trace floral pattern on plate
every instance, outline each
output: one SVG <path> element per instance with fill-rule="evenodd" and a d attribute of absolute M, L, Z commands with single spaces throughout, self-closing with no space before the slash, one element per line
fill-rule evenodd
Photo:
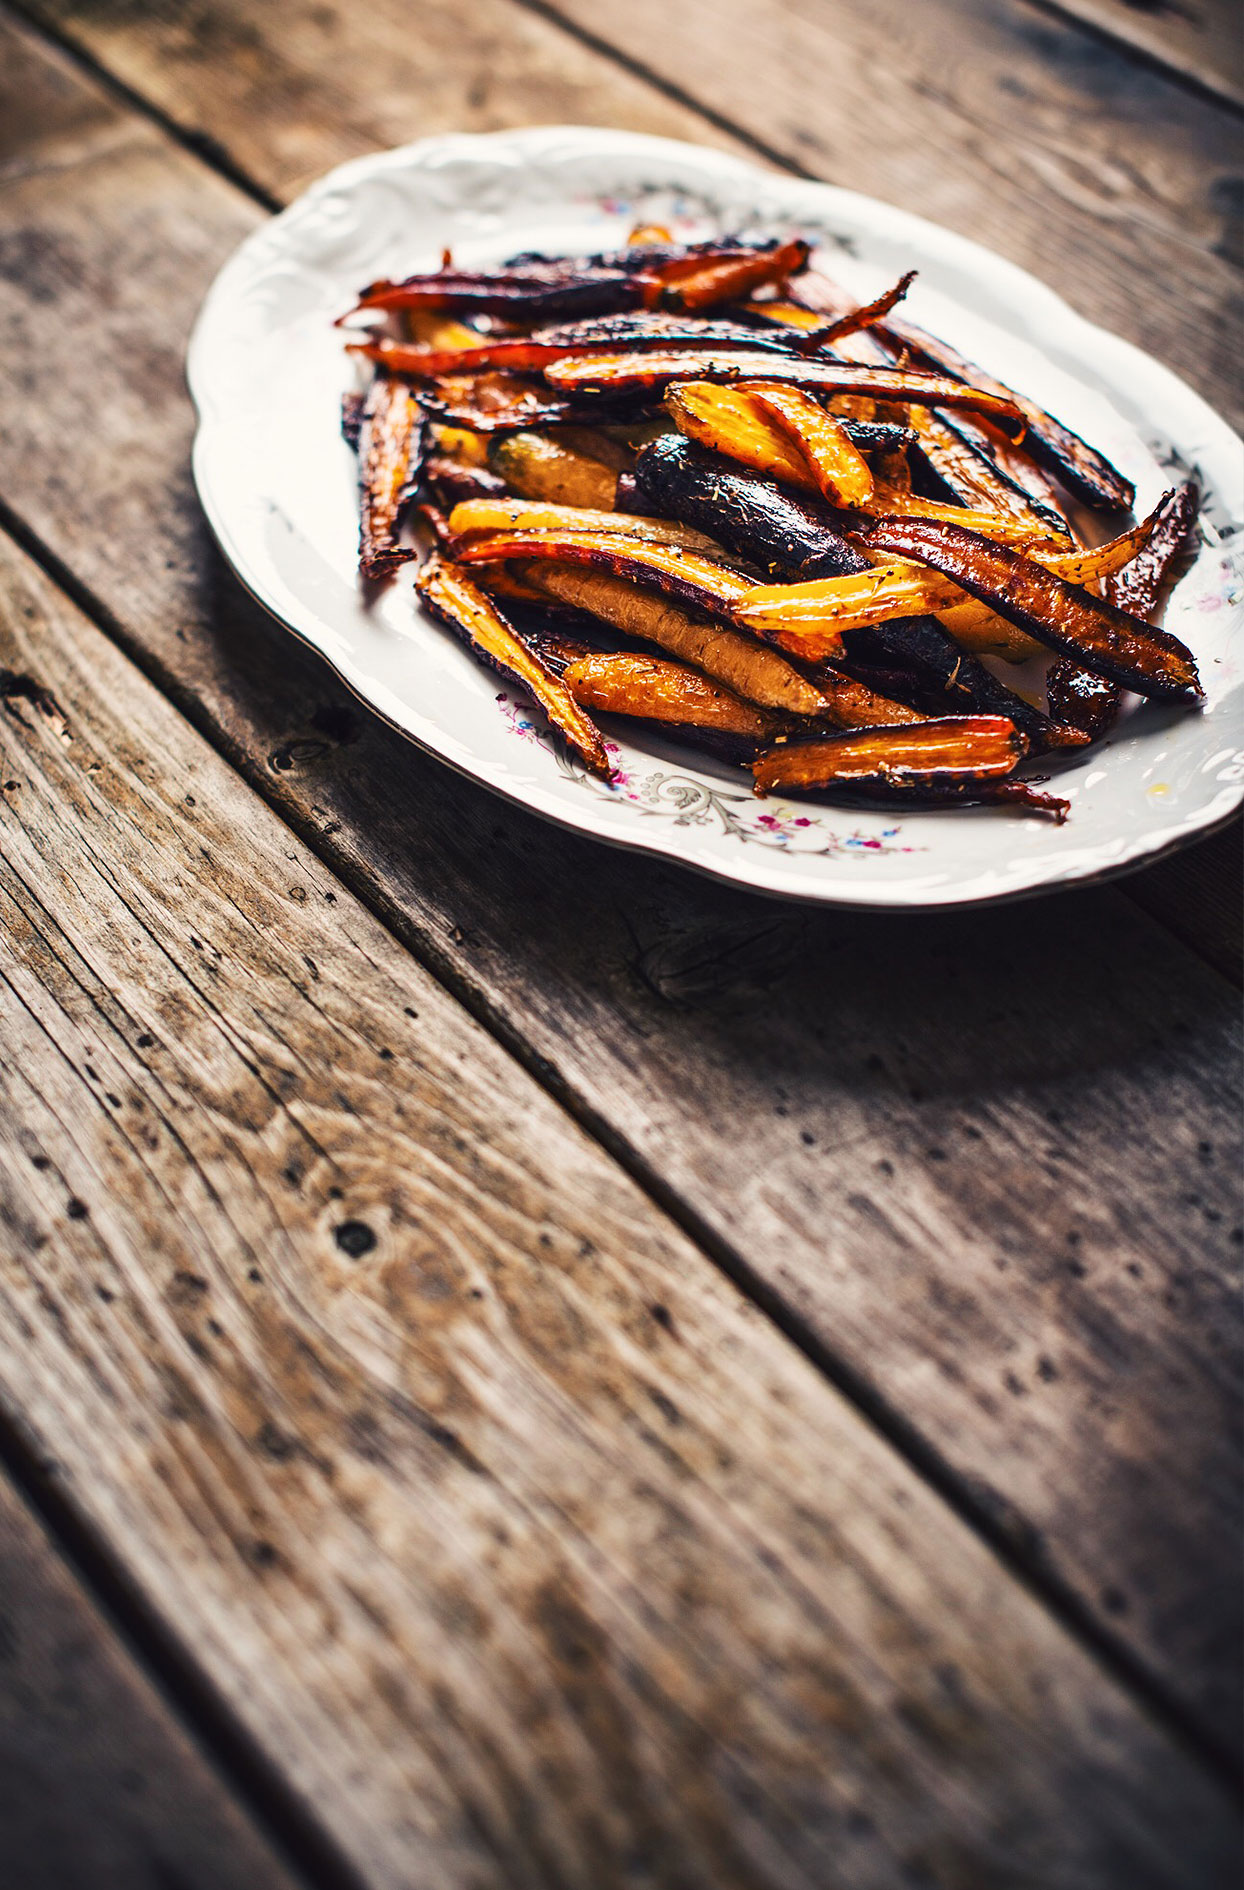
<path fill-rule="evenodd" d="M 910 853 L 921 849 L 899 842 L 900 825 L 883 826 L 879 832 L 841 832 L 828 826 L 822 816 L 777 802 L 759 803 L 750 792 L 712 783 L 692 772 L 631 771 L 617 742 L 606 742 L 615 769 L 612 779 L 606 782 L 588 771 L 556 742 L 544 717 L 526 698 L 502 692 L 496 698 L 510 727 L 519 735 L 548 749 L 562 774 L 589 792 L 622 800 L 647 814 L 671 820 L 677 826 L 720 825 L 720 832 L 738 840 L 830 857 L 886 852 Z"/>

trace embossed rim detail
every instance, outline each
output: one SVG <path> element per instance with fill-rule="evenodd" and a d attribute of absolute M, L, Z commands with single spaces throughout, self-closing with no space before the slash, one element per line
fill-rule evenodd
<path fill-rule="evenodd" d="M 907 815 L 900 846 L 892 818 L 863 815 L 845 840 L 834 809 L 767 805 L 776 827 L 825 845 L 756 844 L 762 833 L 669 818 L 657 823 L 633 800 L 588 789 L 546 744 L 538 773 L 517 765 L 492 682 L 482 671 L 451 676 L 422 619 L 369 621 L 319 548 L 314 511 L 325 499 L 265 462 L 260 441 L 306 387 L 323 395 L 324 358 L 309 339 L 324 315 L 387 258 L 405 263 L 419 247 L 438 252 L 447 224 L 484 259 L 528 245 L 534 229 L 575 226 L 574 242 L 596 241 L 654 195 L 703 227 L 797 226 L 844 250 L 844 264 L 884 275 L 899 255 L 920 262 L 945 328 L 1005 377 L 1052 376 L 1064 417 L 1157 481 L 1163 468 L 1200 466 L 1223 537 L 1244 530 L 1239 440 L 1187 386 L 1140 351 L 1088 324 L 1042 283 L 964 238 L 857 194 L 789 178 L 711 150 L 636 134 L 552 126 L 519 132 L 441 137 L 347 163 L 329 174 L 242 245 L 208 292 L 191 344 L 187 370 L 200 421 L 193 461 L 202 504 L 223 551 L 251 595 L 330 663 L 350 688 L 385 720 L 467 776 L 560 824 L 766 893 L 826 903 L 913 908 L 1009 899 L 1125 871 L 1186 843 L 1230 818 L 1244 796 L 1240 624 L 1244 579 L 1234 558 L 1209 545 L 1189 580 L 1188 609 L 1214 619 L 1210 711 L 1193 724 L 1125 723 L 1113 743 L 1058 779 L 1076 806 L 1057 847 L 1030 820 L 997 812 Z M 680 758 L 677 773 L 712 804 L 734 799 L 735 785 Z M 629 773 L 660 771 L 652 752 L 621 745 Z M 271 549 L 287 528 L 286 566 L 301 548 L 305 567 L 291 578 Z M 441 713 L 424 710 L 430 672 Z M 1147 781 L 1157 766 L 1173 780 Z"/>

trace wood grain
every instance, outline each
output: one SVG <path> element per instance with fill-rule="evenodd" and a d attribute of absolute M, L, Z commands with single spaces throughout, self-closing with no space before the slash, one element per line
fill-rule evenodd
<path fill-rule="evenodd" d="M 1244 34 L 1235 0 L 1049 0 L 1055 10 L 1111 36 L 1237 106 L 1244 103 Z"/>
<path fill-rule="evenodd" d="M 359 709 L 316 661 L 248 604 L 209 548 L 185 464 L 191 421 L 181 384 L 181 349 L 196 303 L 217 263 L 256 218 L 235 193 L 19 34 L 3 64 L 38 130 L 10 169 L 3 213 L 40 269 L 10 282 L 3 298 L 10 421 L 0 445 L 0 492 L 100 601 L 122 639 L 319 850 L 740 1274 L 759 1281 L 812 1332 L 856 1391 L 933 1460 L 1025 1560 L 1204 1726 L 1233 1741 L 1238 1725 L 1239 1531 L 1235 996 L 1117 893 L 1075 894 L 1008 912 L 902 920 L 801 913 L 605 852 L 517 814 L 419 755 Z"/>
<path fill-rule="evenodd" d="M 273 197 L 286 201 L 331 166 L 353 155 L 439 133 L 492 130 L 520 123 L 611 125 L 728 146 L 736 141 L 707 125 L 703 115 L 670 99 L 544 18 L 505 0 L 476 0 L 467 8 L 448 0 L 421 0 L 416 19 L 400 0 L 365 7 L 266 0 L 219 5 L 213 0 L 48 0 L 22 10 L 45 23 L 157 105 L 208 156 L 221 153 Z"/>
<path fill-rule="evenodd" d="M 0 1853 L 7 1890 L 263 1890 L 293 1890 L 296 1880 L 245 1818 L 229 1788 L 218 1777 L 134 1659 L 100 1615 L 7 1478 L 0 1477 Z"/>
<path fill-rule="evenodd" d="M 0 542 L 0 661 L 37 681 L 1 712 L 0 1009 L 1 1376 L 6 1404 L 78 1507 L 371 1885 L 597 1889 L 639 1883 L 718 1890 L 995 1881 L 1000 1859 L 1016 1886 L 1179 1886 L 1220 1880 L 1234 1833 L 1211 1788 L 861 1419 L 405 952 L 50 584 Z"/>

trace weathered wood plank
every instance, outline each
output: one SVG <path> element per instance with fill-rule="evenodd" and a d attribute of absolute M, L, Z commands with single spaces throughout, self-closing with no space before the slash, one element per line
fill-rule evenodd
<path fill-rule="evenodd" d="M 291 1890 L 296 1880 L 244 1815 L 234 1797 L 84 1591 L 8 1479 L 0 1476 L 0 1857 L 6 1890 L 219 1890 Z"/>
<path fill-rule="evenodd" d="M 1244 39 L 1236 0 L 1047 0 L 1052 7 L 1162 63 L 1209 91 L 1238 105 L 1244 103 Z"/>
<path fill-rule="evenodd" d="M 994 1881 L 1001 1863 L 1016 1885 L 1147 1886 L 1219 1881 L 1234 1832 L 1212 1789 L 853 1410 L 399 946 L 65 599 L 0 542 L 0 662 L 40 685 L 8 696 L 0 721 L 3 863 L 0 867 L 0 1198 L 6 1237 L 0 1284 L 2 1394 L 77 1506 L 369 1881 L 395 1887 L 697 1885 L 710 1890 Z"/>
<path fill-rule="evenodd" d="M 1227 1740 L 1236 1737 L 1239 1666 L 1237 1388 L 1234 996 L 1116 894 L 1071 895 L 1013 912 L 901 921 L 796 912 L 593 848 L 516 814 L 419 755 L 358 709 L 318 664 L 250 607 L 208 546 L 185 463 L 191 421 L 181 384 L 181 345 L 203 286 L 255 213 L 150 128 L 121 115 L 22 35 L 9 39 L 4 66 L 39 127 L 0 203 L 32 266 L 2 296 L 11 420 L 0 442 L 0 492 L 118 619 L 118 633 L 339 869 L 735 1265 L 764 1280 L 896 1425 L 910 1426 L 1030 1564 L 1069 1593 L 1098 1629 Z"/>
<path fill-rule="evenodd" d="M 476 0 L 466 9 L 450 0 L 422 0 L 416 19 L 399 0 L 366 7 L 302 4 L 218 5 L 212 0 L 110 0 L 106 7 L 82 6 L 67 0 L 23 8 L 158 105 L 192 141 L 210 151 L 221 150 L 271 195 L 286 201 L 333 164 L 360 153 L 437 133 L 492 130 L 520 122 L 613 125 L 730 146 L 732 139 L 708 126 L 702 114 L 674 102 L 547 20 L 506 0 Z"/>

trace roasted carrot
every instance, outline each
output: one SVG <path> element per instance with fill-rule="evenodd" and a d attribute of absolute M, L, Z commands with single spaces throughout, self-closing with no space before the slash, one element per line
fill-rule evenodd
<path fill-rule="evenodd" d="M 399 544 L 397 535 L 419 428 L 420 413 L 409 389 L 403 383 L 376 379 L 362 409 L 358 438 L 360 507 L 360 573 L 368 579 L 382 579 L 415 553 Z"/>
<path fill-rule="evenodd" d="M 743 383 L 737 391 L 745 394 L 791 443 L 807 465 L 815 485 L 831 504 L 846 507 L 862 506 L 872 495 L 874 483 L 872 471 L 840 422 L 832 416 L 805 390 L 768 381 Z"/>
<path fill-rule="evenodd" d="M 416 586 L 424 605 L 499 672 L 531 694 L 566 741 L 592 771 L 608 777 L 613 770 L 603 736 L 564 684 L 522 641 L 494 601 L 482 592 L 461 567 L 434 557 L 416 575 Z"/>
<path fill-rule="evenodd" d="M 1025 422 L 1015 401 L 987 390 L 971 388 L 947 376 L 846 362 L 768 354 L 753 348 L 733 350 L 609 353 L 571 356 L 550 364 L 543 373 L 550 386 L 562 393 L 614 397 L 658 389 L 680 380 L 704 380 L 728 383 L 760 379 L 778 381 L 827 395 L 861 393 L 880 400 L 965 408 L 985 414 L 1005 433 L 1022 434 Z"/>
<path fill-rule="evenodd" d="M 863 542 L 882 554 L 916 559 L 946 576 L 1043 644 L 1076 657 L 1084 667 L 1146 695 L 1158 697 L 1201 696 L 1195 661 L 1181 643 L 1014 550 L 959 527 L 917 520 L 883 520 L 871 527 Z"/>

